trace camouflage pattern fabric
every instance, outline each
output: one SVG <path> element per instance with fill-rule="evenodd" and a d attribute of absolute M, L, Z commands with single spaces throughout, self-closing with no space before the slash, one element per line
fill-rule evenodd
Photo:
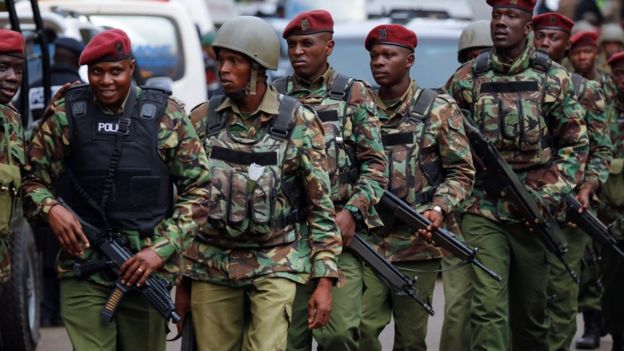
<path fill-rule="evenodd" d="M 0 104 L 0 126 L 3 126 L 0 130 L 0 164 L 5 165 L 11 164 L 18 167 L 23 168 L 25 164 L 25 154 L 24 135 L 21 123 L 21 119 L 19 113 L 11 106 Z M 11 269 L 9 247 L 9 237 L 2 236 L 0 239 L 0 283 L 3 283 L 10 279 Z"/>
<path fill-rule="evenodd" d="M 423 212 L 436 205 L 441 207 L 445 213 L 449 214 L 458 208 L 460 202 L 470 194 L 474 181 L 475 172 L 467 138 L 464 130 L 462 116 L 454 100 L 448 94 L 439 94 L 433 104 L 427 121 L 417 123 L 409 122 L 403 119 L 413 101 L 422 91 L 413 80 L 408 89 L 401 98 L 393 102 L 384 102 L 377 94 L 376 99 L 378 116 L 382 124 L 382 135 L 407 132 L 412 132 L 418 136 L 422 135 L 419 141 L 403 145 L 399 149 L 386 147 L 387 152 L 393 151 L 388 157 L 391 170 L 388 189 L 399 196 L 407 199 L 416 210 Z M 366 238 L 381 254 L 393 261 L 406 261 L 425 260 L 442 257 L 442 252 L 440 248 L 427 243 L 410 228 L 403 225 L 396 225 L 391 228 L 382 228 L 371 232 Z M 436 189 L 431 202 L 419 204 L 409 200 L 408 193 L 425 193 L 432 190 L 432 185 L 422 169 L 438 161 L 443 182 Z M 421 166 L 419 154 L 425 153 L 424 161 L 428 164 Z"/>
<path fill-rule="evenodd" d="M 358 209 L 363 218 L 367 228 L 374 228 L 383 225 L 374 208 L 383 193 L 387 182 L 386 158 L 381 141 L 379 120 L 376 116 L 376 110 L 370 86 L 365 81 L 355 80 L 351 86 L 348 103 L 346 107 L 346 116 L 342 116 L 345 102 L 341 100 L 336 100 L 329 97 L 330 86 L 336 77 L 336 72 L 330 67 L 313 83 L 296 76 L 288 77 L 287 95 L 297 98 L 302 103 L 313 107 L 319 114 L 323 111 L 335 110 L 343 120 L 342 126 L 331 123 L 324 123 L 325 139 L 329 159 L 335 159 L 334 163 L 330 162 L 329 169 L 334 203 L 338 211 L 344 206 L 352 206 Z M 339 180 L 337 170 L 349 162 L 348 157 L 344 151 L 333 151 L 332 143 L 336 143 L 336 137 L 341 137 L 343 145 L 351 145 L 355 147 L 355 157 L 359 173 L 357 180 L 353 185 L 345 189 Z M 337 156 L 330 155 L 338 152 Z"/>
<path fill-rule="evenodd" d="M 561 202 L 561 195 L 571 191 L 583 176 L 583 166 L 588 154 L 588 141 L 583 109 L 575 98 L 570 75 L 559 64 L 552 62 L 545 73 L 532 67 L 532 61 L 535 57 L 534 45 L 528 45 L 522 54 L 511 64 L 503 63 L 493 48 L 491 59 L 491 68 L 476 79 L 473 72 L 474 61 L 467 63 L 458 70 L 452 80 L 449 91 L 460 107 L 471 112 L 472 117 L 486 137 L 492 141 L 522 181 L 552 209 L 556 209 Z M 518 222 L 518 217 L 513 211 L 511 204 L 503 200 L 487 196 L 477 174 L 474 191 L 464 204 L 466 211 L 495 221 Z M 538 84 L 538 89 L 519 93 L 505 92 L 496 94 L 480 92 L 483 82 L 524 82 L 528 85 Z"/>
<path fill-rule="evenodd" d="M 149 247 L 167 262 L 160 272 L 164 278 L 173 279 L 180 274 L 180 255 L 184 248 L 190 244 L 191 235 L 206 219 L 205 199 L 208 195 L 208 185 L 210 181 L 206 155 L 182 104 L 170 97 L 165 114 L 160 119 L 160 129 L 158 137 L 158 152 L 162 160 L 168 167 L 177 190 L 177 195 L 172 216 L 160 222 L 151 238 L 140 239 L 138 231 L 123 231 L 129 245 L 135 251 Z M 31 216 L 40 216 L 45 218 L 51 207 L 57 203 L 51 186 L 66 170 L 67 157 L 71 152 L 68 119 L 65 110 L 64 98 L 55 103 L 57 111 L 34 131 L 27 153 L 29 162 L 23 187 L 27 212 Z M 73 276 L 73 265 L 75 258 L 65 251 L 61 251 L 58 263 L 58 269 L 61 278 Z M 100 256 L 94 249 L 86 249 L 80 260 L 90 260 Z M 91 277 L 94 282 L 102 284 L 111 284 L 98 274 Z M 122 111 L 111 111 L 95 103 L 106 114 L 112 115 Z M 140 95 L 140 89 L 136 89 L 136 95 Z"/>
<path fill-rule="evenodd" d="M 585 170 L 583 183 L 589 183 L 595 191 L 600 182 L 605 182 L 608 176 L 608 170 L 611 157 L 611 141 L 609 135 L 608 117 L 606 107 L 606 103 L 603 92 L 598 83 L 590 80 L 584 80 L 578 100 L 586 111 L 585 119 L 589 141 L 589 153 Z M 579 162 L 583 161 L 579 159 Z"/>
<path fill-rule="evenodd" d="M 313 112 L 302 106 L 295 111 L 294 126 L 284 155 L 283 170 L 284 182 L 291 182 L 297 178 L 301 178 L 308 205 L 307 221 L 295 225 L 296 240 L 292 242 L 265 248 L 225 248 L 203 242 L 198 235 L 185 253 L 185 275 L 193 279 L 231 286 L 249 286 L 257 277 L 281 277 L 300 283 L 305 283 L 311 278 L 331 277 L 338 278 L 338 273 L 336 260 L 341 251 L 341 241 L 334 219 L 335 212 L 330 197 L 330 185 L 327 170 L 325 146 L 321 123 Z M 218 106 L 217 111 L 225 111 L 228 115 L 225 128 L 233 138 L 250 141 L 263 139 L 272 120 L 277 115 L 280 102 L 280 97 L 273 87 L 268 87 L 261 103 L 254 113 L 241 113 L 238 107 L 231 99 L 227 98 Z M 212 147 L 210 139 L 206 137 L 206 120 L 210 103 L 203 103 L 191 111 L 191 121 L 210 156 Z M 200 231 L 214 231 L 209 220 Z"/>

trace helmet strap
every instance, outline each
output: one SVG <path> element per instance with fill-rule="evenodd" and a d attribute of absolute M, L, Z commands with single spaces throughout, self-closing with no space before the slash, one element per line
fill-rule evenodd
<path fill-rule="evenodd" d="M 254 61 L 251 65 L 250 76 L 249 82 L 245 90 L 245 95 L 256 95 L 257 78 L 258 78 L 259 65 Z"/>

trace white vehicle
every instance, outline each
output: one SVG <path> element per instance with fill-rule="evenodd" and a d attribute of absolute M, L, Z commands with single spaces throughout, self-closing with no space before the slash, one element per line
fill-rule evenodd
<path fill-rule="evenodd" d="M 118 28 L 124 30 L 131 37 L 133 56 L 135 57 L 141 78 L 149 85 L 151 80 L 160 86 L 170 78 L 173 95 L 186 104 L 187 110 L 207 99 L 207 94 L 201 48 L 197 30 L 183 5 L 172 2 L 130 1 L 113 0 L 105 1 L 88 0 L 84 1 L 60 0 L 52 0 L 39 2 L 42 11 L 71 11 L 86 18 L 95 25 L 104 28 Z"/>
<path fill-rule="evenodd" d="M 207 6 L 211 16 L 214 22 L 215 26 L 219 27 L 227 20 L 240 14 L 239 9 L 233 0 L 203 0 Z"/>
<path fill-rule="evenodd" d="M 367 0 L 367 8 L 368 16 L 372 18 L 391 16 L 394 12 L 401 11 L 412 11 L 416 12 L 421 11 L 425 17 L 429 15 L 435 17 L 436 13 L 438 16 L 436 17 L 462 19 L 469 20 L 473 18 L 473 9 L 470 3 L 476 0 Z"/>

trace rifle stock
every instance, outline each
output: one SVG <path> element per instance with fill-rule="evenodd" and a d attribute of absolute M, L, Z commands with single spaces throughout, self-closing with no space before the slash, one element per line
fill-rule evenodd
<path fill-rule="evenodd" d="M 413 299 L 430 315 L 434 316 L 434 311 L 430 304 L 419 297 L 418 291 L 411 280 L 397 269 L 394 265 L 376 251 L 363 239 L 359 236 L 355 235 L 349 247 L 354 252 L 365 262 L 369 265 L 386 284 L 390 289 L 399 294 L 407 295 Z"/>

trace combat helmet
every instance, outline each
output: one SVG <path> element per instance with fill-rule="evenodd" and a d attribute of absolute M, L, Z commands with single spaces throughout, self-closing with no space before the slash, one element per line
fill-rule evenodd
<path fill-rule="evenodd" d="M 214 40 L 213 45 L 214 49 L 224 48 L 239 52 L 244 54 L 263 67 L 270 70 L 276 70 L 278 66 L 280 50 L 280 46 L 279 39 L 276 32 L 269 23 L 262 19 L 252 16 L 237 16 L 225 22 L 219 29 Z"/>
<path fill-rule="evenodd" d="M 599 39 L 599 43 L 602 44 L 606 42 L 616 42 L 620 43 L 624 46 L 624 31 L 621 26 L 617 23 L 610 23 L 604 25 L 601 30 Z"/>
<path fill-rule="evenodd" d="M 458 45 L 458 61 L 463 62 L 462 56 L 465 50 L 480 47 L 490 47 L 493 45 L 490 32 L 490 21 L 484 20 L 480 21 L 476 21 L 465 27 L 461 34 Z"/>

